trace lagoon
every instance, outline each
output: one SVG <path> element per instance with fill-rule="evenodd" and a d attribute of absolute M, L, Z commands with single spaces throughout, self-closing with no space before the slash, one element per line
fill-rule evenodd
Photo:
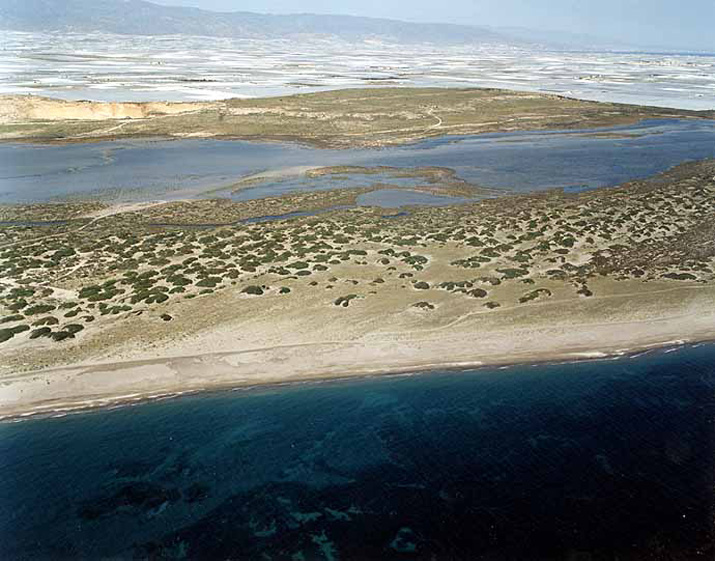
<path fill-rule="evenodd" d="M 7 203 L 72 200 L 93 198 L 113 202 L 130 202 L 162 199 L 228 197 L 238 200 L 256 199 L 299 191 L 363 186 L 386 182 L 403 188 L 425 183 L 423 178 L 397 178 L 380 175 L 346 174 L 307 178 L 299 170 L 312 167 L 351 166 L 410 168 L 434 166 L 454 169 L 461 179 L 482 187 L 510 192 L 526 192 L 552 188 L 577 189 L 605 187 L 652 175 L 684 162 L 715 157 L 715 122 L 706 120 L 651 120 L 638 125 L 580 131 L 522 132 L 430 139 L 409 145 L 374 149 L 322 149 L 286 143 L 186 139 L 178 140 L 119 140 L 112 142 L 40 145 L 13 143 L 0 144 L 0 202 Z M 270 171 L 274 177 L 232 193 L 231 186 L 243 178 Z"/>

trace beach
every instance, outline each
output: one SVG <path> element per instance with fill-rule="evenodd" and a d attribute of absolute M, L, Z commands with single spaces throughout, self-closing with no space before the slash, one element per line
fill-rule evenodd
<path fill-rule="evenodd" d="M 281 310 L 281 317 L 272 314 L 201 331 L 196 336 L 158 348 L 113 351 L 109 359 L 3 376 L 0 388 L 0 417 L 5 420 L 30 415 L 56 413 L 121 404 L 215 389 L 290 383 L 349 377 L 525 363 L 570 361 L 614 357 L 657 348 L 715 339 L 715 286 L 696 286 L 645 291 L 638 294 L 617 294 L 588 301 L 535 303 L 539 311 L 522 309 L 496 316 L 482 313 L 466 314 L 444 324 L 433 323 L 430 328 L 418 328 L 409 315 L 364 313 L 352 314 L 350 323 L 316 313 L 316 317 Z M 214 311 L 230 305 L 225 301 L 218 304 Z"/>

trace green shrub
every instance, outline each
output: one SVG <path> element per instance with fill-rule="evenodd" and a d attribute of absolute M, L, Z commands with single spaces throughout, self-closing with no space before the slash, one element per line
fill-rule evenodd
<path fill-rule="evenodd" d="M 51 261 L 58 262 L 65 257 L 69 257 L 75 255 L 75 250 L 69 247 L 65 247 L 56 251 L 50 258 Z"/>
<path fill-rule="evenodd" d="M 685 280 L 696 280 L 697 277 L 689 273 L 669 273 L 662 275 L 665 278 L 682 281 Z"/>
<path fill-rule="evenodd" d="M 411 256 L 404 258 L 403 261 L 408 264 L 413 265 L 424 265 L 429 261 L 426 257 L 418 255 L 411 255 Z"/>
<path fill-rule="evenodd" d="M 74 334 L 68 331 L 58 331 L 56 332 L 55 332 L 50 335 L 53 341 L 58 342 L 60 342 L 67 339 L 71 339 L 74 338 Z"/>
<path fill-rule="evenodd" d="M 36 315 L 42 313 L 46 313 L 55 310 L 56 308 L 55 306 L 46 304 L 41 304 L 39 305 L 31 306 L 25 310 L 25 314 L 29 316 L 30 315 Z"/>
<path fill-rule="evenodd" d="M 151 295 L 144 301 L 148 304 L 157 303 L 162 303 L 168 300 L 169 296 L 163 293 L 155 293 Z"/>
<path fill-rule="evenodd" d="M 0 324 L 12 322 L 17 321 L 24 319 L 24 316 L 19 314 L 14 314 L 16 315 L 12 315 L 6 316 L 1 319 L 0 320 Z"/>
<path fill-rule="evenodd" d="M 291 271 L 290 270 L 283 267 L 272 267 L 268 272 L 272 274 L 282 275 L 283 276 L 290 275 Z"/>
<path fill-rule="evenodd" d="M 498 272 L 503 274 L 504 278 L 511 279 L 520 277 L 528 274 L 528 270 L 522 269 L 506 268 L 508 269 L 497 269 L 497 273 Z"/>
<path fill-rule="evenodd" d="M 523 296 L 519 299 L 519 303 L 526 303 L 534 300 L 542 296 L 548 297 L 552 296 L 552 292 L 547 289 L 541 288 L 528 293 Z"/>
<path fill-rule="evenodd" d="M 52 332 L 51 328 L 47 327 L 42 327 L 32 331 L 29 335 L 29 339 L 35 339 L 41 337 L 49 337 Z"/>
<path fill-rule="evenodd" d="M 29 288 L 16 288 L 11 289 L 9 293 L 9 298 L 13 299 L 25 297 L 29 297 L 35 294 L 36 290 Z"/>
<path fill-rule="evenodd" d="M 175 286 L 187 286 L 192 284 L 191 280 L 181 275 L 172 275 L 166 279 L 167 282 Z"/>
<path fill-rule="evenodd" d="M 348 307 L 350 301 L 356 298 L 358 298 L 358 295 L 354 294 L 349 294 L 351 295 L 343 296 L 338 298 L 334 301 L 334 305 L 339 306 Z"/>
<path fill-rule="evenodd" d="M 22 309 L 28 306 L 30 304 L 23 298 L 22 298 L 14 302 L 7 307 L 12 311 L 17 311 Z"/>
<path fill-rule="evenodd" d="M 116 288 L 112 285 L 109 286 L 98 291 L 91 291 L 86 298 L 89 302 L 99 302 L 111 299 L 120 294 L 124 293 L 123 289 Z M 83 297 L 83 291 L 80 291 L 80 297 Z"/>
<path fill-rule="evenodd" d="M 218 277 L 205 277 L 196 283 L 196 287 L 204 287 L 213 288 L 220 284 L 222 279 Z"/>
<path fill-rule="evenodd" d="M 264 291 L 262 287 L 254 285 L 251 285 L 246 287 L 240 292 L 247 294 L 259 296 L 264 294 Z"/>
<path fill-rule="evenodd" d="M 585 297 L 589 297 L 593 296 L 593 292 L 586 286 L 584 284 L 576 293 Z"/>
<path fill-rule="evenodd" d="M 79 298 L 88 298 L 97 294 L 103 290 L 100 286 L 93 285 L 91 286 L 83 287 L 79 293 Z"/>
<path fill-rule="evenodd" d="M 471 290 L 470 290 L 465 294 L 467 294 L 475 298 L 482 298 L 486 297 L 488 293 L 484 290 L 479 288 L 475 288 Z"/>
<path fill-rule="evenodd" d="M 566 272 L 560 269 L 552 269 L 545 271 L 548 276 L 557 280 L 564 280 L 569 277 L 568 276 Z"/>

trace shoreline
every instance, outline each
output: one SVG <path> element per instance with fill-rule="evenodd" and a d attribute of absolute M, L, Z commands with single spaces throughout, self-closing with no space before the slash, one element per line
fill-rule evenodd
<path fill-rule="evenodd" d="M 12 408 L 7 413 L 0 408 L 0 424 L 36 419 L 61 418 L 68 415 L 114 409 L 189 396 L 221 392 L 246 391 L 299 385 L 338 382 L 385 377 L 427 375 L 432 372 L 444 372 L 455 373 L 491 369 L 503 370 L 521 367 L 540 367 L 554 365 L 635 359 L 650 353 L 661 352 L 665 353 L 684 348 L 715 344 L 715 327 L 709 336 L 668 340 L 654 343 L 639 343 L 619 349 L 566 351 L 546 353 L 523 359 L 507 357 L 500 357 L 492 359 L 453 362 L 449 361 L 377 368 L 354 366 L 349 373 L 338 368 L 321 374 L 275 377 L 257 377 L 253 379 L 224 379 L 208 385 L 171 388 L 144 392 L 127 387 L 124 392 L 118 394 L 88 395 L 72 400 L 49 400 Z M 149 359 L 64 366 L 50 369 L 23 373 L 20 377 L 33 377 L 69 371 L 83 370 L 79 375 L 104 370 L 116 373 L 149 366 L 164 367 L 175 361 L 193 361 L 219 357 L 230 357 L 258 350 L 245 350 Z M 285 347 L 303 347 L 307 345 L 286 345 Z"/>

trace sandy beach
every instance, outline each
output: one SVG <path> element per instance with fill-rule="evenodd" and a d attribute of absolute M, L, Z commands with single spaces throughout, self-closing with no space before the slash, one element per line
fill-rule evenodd
<path fill-rule="evenodd" d="M 320 314 L 314 317 L 286 314 L 283 321 L 267 317 L 206 330 L 188 339 L 151 351 L 123 351 L 107 360 L 5 376 L 0 383 L 0 420 L 128 403 L 214 389 L 265 385 L 359 376 L 543 362 L 599 359 L 670 346 L 715 339 L 715 286 L 696 286 L 677 288 L 677 297 L 664 298 L 664 292 L 674 296 L 673 290 L 649 291 L 637 296 L 622 294 L 585 301 L 543 303 L 488 316 L 482 313 L 462 315 L 445 324 L 434 324 L 429 328 L 410 329 L 410 319 L 398 314 L 380 316 L 370 321 L 368 313 L 353 314 L 351 324 Z M 250 331 L 251 337 L 237 337 Z"/>

